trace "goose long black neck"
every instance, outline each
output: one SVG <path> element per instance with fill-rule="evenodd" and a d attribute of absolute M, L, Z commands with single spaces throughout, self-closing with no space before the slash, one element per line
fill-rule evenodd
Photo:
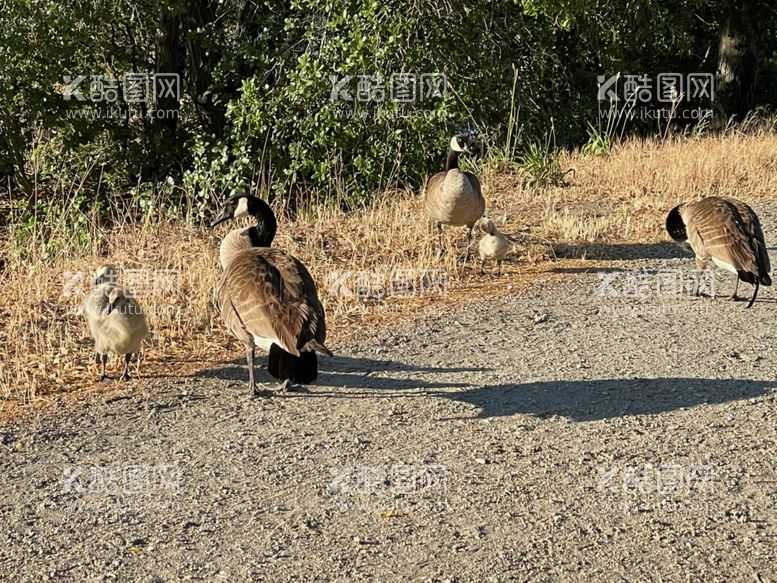
<path fill-rule="evenodd" d="M 447 155 L 446 166 L 446 171 L 453 169 L 457 169 L 459 168 L 458 164 L 459 152 L 449 148 Z"/>
<path fill-rule="evenodd" d="M 277 231 L 277 222 L 274 213 L 267 203 L 257 197 L 253 197 L 249 200 L 248 209 L 250 216 L 256 219 L 256 225 L 248 229 L 247 233 L 250 238 L 253 247 L 270 247 Z"/>

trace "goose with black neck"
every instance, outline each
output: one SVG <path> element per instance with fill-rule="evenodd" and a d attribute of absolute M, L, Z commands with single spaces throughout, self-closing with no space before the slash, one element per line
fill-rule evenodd
<path fill-rule="evenodd" d="M 467 226 L 467 233 L 465 263 L 469 260 L 473 226 L 485 213 L 485 203 L 478 178 L 472 172 L 463 172 L 459 169 L 458 160 L 461 153 L 471 153 L 464 136 L 453 136 L 450 141 L 446 161 L 446 169 L 432 176 L 427 183 L 424 199 L 424 208 L 427 215 L 435 222 L 438 235 L 440 255 L 443 249 L 442 225 L 457 226 Z"/>
<path fill-rule="evenodd" d="M 277 230 L 277 222 L 271 207 L 260 198 L 241 193 L 230 197 L 222 206 L 211 227 L 233 219 L 249 216 L 257 221 L 253 227 L 233 229 L 222 240 L 219 251 L 219 260 L 224 271 L 217 290 L 218 304 L 226 328 L 245 345 L 249 376 L 249 388 L 256 395 L 268 395 L 268 391 L 259 389 L 254 376 L 255 347 L 259 347 L 268 351 L 268 372 L 280 382 L 274 390 L 284 390 L 296 384 L 310 384 L 318 378 L 318 353 L 333 355 L 325 345 L 326 335 L 325 311 L 318 297 L 315 282 L 307 269 L 298 259 L 271 246 Z"/>

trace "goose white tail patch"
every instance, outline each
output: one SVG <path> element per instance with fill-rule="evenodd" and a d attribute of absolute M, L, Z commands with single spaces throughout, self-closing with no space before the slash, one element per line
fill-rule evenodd
<path fill-rule="evenodd" d="M 274 344 L 276 345 L 284 350 L 288 351 L 284 345 L 279 339 L 275 338 L 269 338 L 254 336 L 254 342 L 256 346 L 268 352 L 269 352 L 271 346 Z"/>
<path fill-rule="evenodd" d="M 734 266 L 724 261 L 718 259 L 712 256 L 712 260 L 714 264 L 723 269 L 735 274 L 738 274 L 738 272 Z"/>
<path fill-rule="evenodd" d="M 241 197 L 238 202 L 238 204 L 234 213 L 234 218 L 238 218 L 249 215 L 248 206 L 248 199 L 245 197 Z"/>

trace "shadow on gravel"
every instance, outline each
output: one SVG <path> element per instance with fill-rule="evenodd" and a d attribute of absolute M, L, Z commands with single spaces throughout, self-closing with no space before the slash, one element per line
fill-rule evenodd
<path fill-rule="evenodd" d="M 668 259 L 689 258 L 693 257 L 693 253 L 684 251 L 679 245 L 669 242 L 663 242 L 654 244 L 589 244 L 581 245 L 562 243 L 554 247 L 555 254 L 561 258 L 578 258 L 584 256 L 588 259 L 613 260 L 658 259 Z"/>
<path fill-rule="evenodd" d="M 454 373 L 488 371 L 492 369 L 477 367 L 439 367 L 417 366 L 393 360 L 378 360 L 340 356 L 329 357 L 319 356 L 319 377 L 315 386 L 344 387 L 348 389 L 395 389 L 400 390 L 417 389 L 463 388 L 473 386 L 468 383 L 442 382 L 429 382 L 407 378 L 403 379 L 390 377 L 383 377 L 372 374 L 379 372 Z M 248 382 L 247 365 L 243 359 L 236 359 L 228 364 L 196 373 L 194 377 Z M 266 358 L 257 356 L 261 365 L 257 367 L 258 382 L 265 382 L 269 380 L 266 368 Z M 344 393 L 337 396 L 356 396 L 349 393 Z"/>
<path fill-rule="evenodd" d="M 757 397 L 777 388 L 777 381 L 758 381 L 729 379 L 667 378 L 649 379 L 614 379 L 575 381 L 552 381 L 523 384 L 500 385 L 469 391 L 440 395 L 480 407 L 479 418 L 506 416 L 517 414 L 528 414 L 543 418 L 554 416 L 564 416 L 576 421 L 589 421 L 635 415 L 654 414 L 707 404 L 713 404 Z"/>

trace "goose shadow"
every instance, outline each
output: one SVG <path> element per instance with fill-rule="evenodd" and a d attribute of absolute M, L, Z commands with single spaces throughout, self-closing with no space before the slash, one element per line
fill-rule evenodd
<path fill-rule="evenodd" d="M 746 399 L 767 394 L 777 388 L 777 381 L 762 381 L 739 379 L 671 378 L 635 378 L 570 381 L 546 381 L 521 384 L 506 384 L 453 393 L 444 393 L 439 395 L 476 406 L 480 410 L 475 418 L 486 418 L 525 414 L 543 418 L 563 416 L 575 421 L 591 421 L 631 416 L 658 414 L 706 404 L 717 404 Z"/>
<path fill-rule="evenodd" d="M 450 382 L 430 382 L 409 376 L 408 378 L 384 377 L 374 373 L 386 372 L 391 373 L 459 373 L 488 371 L 492 369 L 481 367 L 437 367 L 413 365 L 394 360 L 380 360 L 342 356 L 326 357 L 319 357 L 319 377 L 314 386 L 331 387 L 347 387 L 347 389 L 384 389 L 393 390 L 459 388 L 471 387 L 472 383 Z M 242 359 L 236 359 L 219 367 L 207 369 L 195 373 L 194 377 L 247 382 L 248 377 L 246 361 Z M 257 365 L 258 382 L 272 381 L 266 369 L 266 359 L 258 356 L 257 361 L 261 364 Z"/>
<path fill-rule="evenodd" d="M 563 242 L 554 245 L 554 252 L 558 258 L 579 258 L 584 256 L 588 259 L 610 260 L 671 259 L 692 258 L 693 254 L 672 242 L 665 242 L 649 244 L 635 243 L 611 244 L 572 244 Z"/>

